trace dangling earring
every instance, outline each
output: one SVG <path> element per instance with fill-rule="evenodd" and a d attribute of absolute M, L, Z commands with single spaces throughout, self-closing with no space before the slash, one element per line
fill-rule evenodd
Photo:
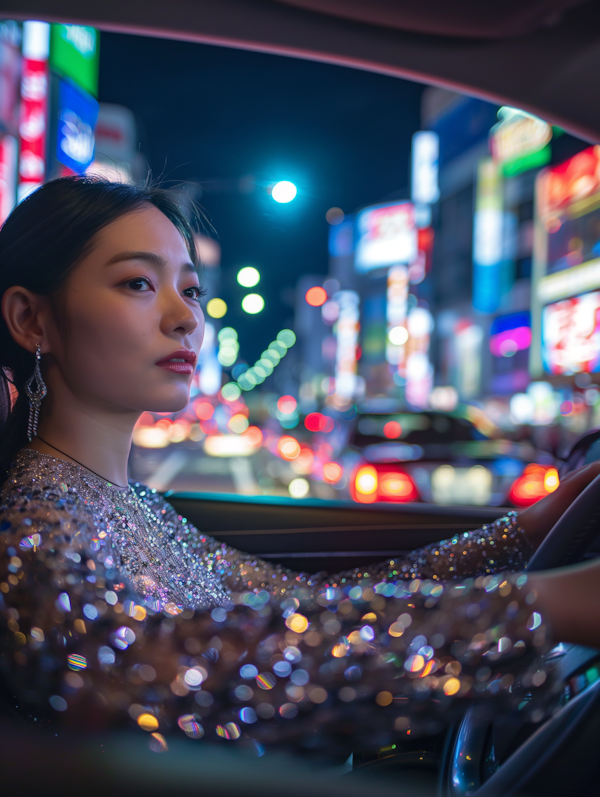
<path fill-rule="evenodd" d="M 41 345 L 37 342 L 35 356 L 36 360 L 33 374 L 26 382 L 25 388 L 29 401 L 28 440 L 31 441 L 37 434 L 38 420 L 41 403 L 47 392 L 47 388 L 43 380 L 40 369 L 41 351 Z"/>

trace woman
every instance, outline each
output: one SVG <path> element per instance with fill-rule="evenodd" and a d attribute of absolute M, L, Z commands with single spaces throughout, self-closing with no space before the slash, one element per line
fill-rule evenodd
<path fill-rule="evenodd" d="M 135 721 L 160 749 L 164 732 L 180 729 L 189 736 L 254 737 L 273 742 L 288 738 L 310 745 L 325 728 L 328 743 L 380 742 L 424 726 L 450 710 L 457 699 L 478 693 L 503 695 L 509 704 L 535 687 L 532 708 L 551 698 L 541 655 L 555 639 L 600 646 L 598 564 L 533 576 L 493 574 L 519 571 L 561 513 L 600 470 L 594 465 L 575 475 L 542 503 L 484 528 L 373 567 L 328 577 L 294 573 L 231 549 L 199 533 L 152 490 L 126 480 L 133 427 L 142 411 L 175 412 L 186 406 L 204 327 L 193 231 L 171 194 L 156 188 L 141 189 L 90 178 L 65 178 L 46 184 L 17 207 L 0 232 L 0 346 L 6 419 L 2 455 L 5 471 L 0 518 L 0 583 L 3 617 L 1 675 L 6 701 L 40 722 L 87 729 Z"/>

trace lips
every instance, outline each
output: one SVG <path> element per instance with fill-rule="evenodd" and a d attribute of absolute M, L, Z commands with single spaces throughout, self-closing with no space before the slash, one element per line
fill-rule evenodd
<path fill-rule="evenodd" d="M 156 365 L 167 370 L 180 374 L 188 375 L 194 373 L 196 358 L 195 352 L 185 349 L 181 349 L 174 352 L 156 363 Z"/>

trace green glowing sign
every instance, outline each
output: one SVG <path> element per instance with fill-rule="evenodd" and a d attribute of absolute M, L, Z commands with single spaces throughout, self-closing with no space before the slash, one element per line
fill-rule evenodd
<path fill-rule="evenodd" d="M 99 33 L 93 27 L 74 25 L 52 24 L 51 33 L 50 66 L 62 76 L 70 78 L 82 88 L 94 96 L 98 95 L 99 37 Z"/>

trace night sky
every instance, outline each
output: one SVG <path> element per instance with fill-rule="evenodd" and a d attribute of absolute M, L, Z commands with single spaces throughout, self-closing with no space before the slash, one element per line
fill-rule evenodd
<path fill-rule="evenodd" d="M 222 295 L 231 309 L 222 321 L 238 329 L 242 345 L 241 356 L 248 361 L 256 359 L 281 327 L 291 322 L 290 290 L 302 274 L 327 274 L 327 209 L 335 205 L 350 213 L 361 206 L 408 193 L 410 147 L 411 135 L 419 128 L 421 85 L 390 77 L 308 61 L 204 45 L 109 33 L 102 33 L 99 100 L 131 107 L 138 120 L 141 148 L 154 174 L 170 181 L 199 183 L 203 188 L 199 200 L 216 231 L 222 250 Z M 260 315 L 251 317 L 241 311 L 240 302 L 246 291 L 234 281 L 239 267 L 252 264 L 263 274 L 257 290 L 266 298 L 266 308 Z M 300 194 L 290 205 L 277 205 L 265 191 L 265 186 L 285 178 L 297 184 Z M 239 180 L 252 174 L 256 187 L 249 193 L 239 193 Z"/>

